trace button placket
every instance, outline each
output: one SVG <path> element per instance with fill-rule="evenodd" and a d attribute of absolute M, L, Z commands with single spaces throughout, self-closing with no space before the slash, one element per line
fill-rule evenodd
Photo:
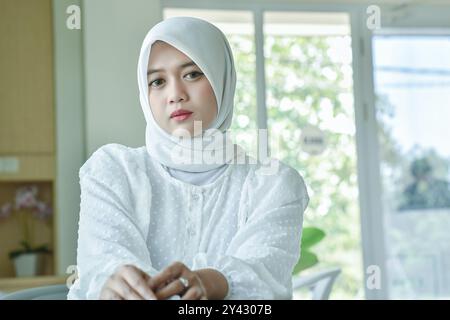
<path fill-rule="evenodd" d="M 192 238 L 194 231 L 194 222 L 191 216 L 190 216 L 192 212 L 189 212 L 189 215 L 187 219 L 187 233 L 189 240 Z"/>
<path fill-rule="evenodd" d="M 201 215 L 199 212 L 202 208 L 203 204 L 203 200 L 202 193 L 196 190 L 191 190 L 190 204 L 189 217 L 188 219 L 189 223 L 187 227 L 187 235 L 190 243 L 188 251 L 195 251 L 199 240 L 198 230 L 200 227 L 201 220 Z"/>
<path fill-rule="evenodd" d="M 192 238 L 196 236 L 197 232 L 196 231 L 198 224 L 198 218 L 197 214 L 194 214 L 193 213 L 191 223 L 192 221 L 191 227 L 189 231 Z M 197 192 L 199 191 L 194 191 L 192 195 L 193 205 L 194 208 L 201 208 L 201 195 Z"/>
<path fill-rule="evenodd" d="M 195 230 L 192 225 L 188 227 L 188 235 L 191 237 L 189 238 L 193 238 L 196 234 Z"/>
<path fill-rule="evenodd" d="M 184 258 L 185 258 L 191 255 L 192 247 L 192 224 L 191 214 L 191 210 L 189 205 L 189 210 L 186 216 L 186 227 L 185 236 L 186 236 L 184 245 L 182 246 L 184 247 L 183 254 Z"/>

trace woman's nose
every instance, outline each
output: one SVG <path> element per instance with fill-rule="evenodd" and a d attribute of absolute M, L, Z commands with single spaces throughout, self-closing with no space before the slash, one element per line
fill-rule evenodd
<path fill-rule="evenodd" d="M 177 103 L 181 101 L 186 101 L 187 99 L 187 95 L 183 84 L 179 81 L 173 81 L 171 85 L 169 87 L 169 103 Z"/>

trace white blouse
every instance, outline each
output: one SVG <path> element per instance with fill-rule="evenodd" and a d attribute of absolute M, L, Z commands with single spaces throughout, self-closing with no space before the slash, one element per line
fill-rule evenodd
<path fill-rule="evenodd" d="M 175 261 L 181 261 L 192 270 L 212 268 L 221 272 L 228 281 L 229 290 L 225 299 L 292 299 L 292 271 L 300 256 L 300 243 L 304 210 L 307 206 L 309 199 L 303 179 L 296 170 L 278 160 L 279 168 L 277 174 L 263 175 L 258 169 L 261 164 L 230 164 L 220 176 L 211 183 L 199 186 L 181 181 L 171 176 L 161 165 L 148 155 L 145 147 L 131 148 L 116 144 L 108 144 L 98 149 L 80 169 L 81 198 L 77 258 L 78 278 L 71 287 L 68 295 L 68 299 L 98 299 L 103 284 L 119 265 L 132 264 L 153 276 Z"/>

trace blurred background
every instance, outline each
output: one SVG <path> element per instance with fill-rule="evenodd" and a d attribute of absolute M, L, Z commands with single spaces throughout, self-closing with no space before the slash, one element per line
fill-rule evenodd
<path fill-rule="evenodd" d="M 174 16 L 194 16 L 210 21 L 225 33 L 233 50 L 237 73 L 237 84 L 233 125 L 234 139 L 251 153 L 256 155 L 256 129 L 269 129 L 271 154 L 297 169 L 306 181 L 311 200 L 304 217 L 305 232 L 301 265 L 295 275 L 303 279 L 334 267 L 340 274 L 330 282 L 329 299 L 450 299 L 450 138 L 448 124 L 450 120 L 450 1 L 395 1 L 213 0 L 0 0 L 0 292 L 5 293 L 25 288 L 66 282 L 74 274 L 80 197 L 78 169 L 96 149 L 107 143 L 119 143 L 134 147 L 144 146 L 145 121 L 139 103 L 136 73 L 138 55 L 143 38 L 150 28 L 161 20 Z M 295 287 L 294 299 L 311 298 L 310 285 Z"/>

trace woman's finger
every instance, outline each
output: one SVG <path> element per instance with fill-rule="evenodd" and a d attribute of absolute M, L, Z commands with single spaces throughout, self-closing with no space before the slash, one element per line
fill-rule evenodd
<path fill-rule="evenodd" d="M 123 300 L 123 299 L 118 293 L 111 289 L 110 288 L 106 288 L 102 293 L 101 297 L 100 295 L 100 300 Z"/>
<path fill-rule="evenodd" d="M 129 267 L 123 270 L 121 274 L 124 279 L 127 283 L 142 299 L 153 300 L 158 300 L 155 294 L 148 284 L 149 276 L 144 272 L 137 268 L 133 266 L 129 266 Z"/>
<path fill-rule="evenodd" d="M 182 276 L 183 277 L 189 281 L 189 288 L 197 288 L 197 289 L 201 296 L 206 296 L 206 290 L 200 278 L 196 273 L 189 270 L 189 272 L 183 273 Z"/>
<path fill-rule="evenodd" d="M 123 277 L 117 277 L 110 283 L 109 288 L 117 294 L 123 299 L 128 300 L 143 300 L 142 296 L 141 296 L 136 292 L 134 290 Z"/>
<path fill-rule="evenodd" d="M 179 262 L 176 262 L 169 266 L 158 274 L 152 277 L 150 281 L 152 288 L 158 288 L 165 283 L 165 282 L 170 281 L 170 282 L 179 277 L 182 273 L 184 269 L 187 269 L 185 265 Z"/>
<path fill-rule="evenodd" d="M 157 295 L 159 299 L 166 299 L 174 295 L 181 294 L 186 290 L 186 289 L 182 283 L 178 279 L 174 281 L 173 281 L 166 286 L 156 292 Z"/>
<path fill-rule="evenodd" d="M 157 292 L 170 284 L 172 281 L 169 281 L 169 280 L 165 282 L 158 287 L 155 291 L 156 292 Z"/>
<path fill-rule="evenodd" d="M 189 289 L 182 297 L 181 300 L 200 300 L 203 294 L 202 289 L 199 287 L 195 286 L 190 288 Z"/>

